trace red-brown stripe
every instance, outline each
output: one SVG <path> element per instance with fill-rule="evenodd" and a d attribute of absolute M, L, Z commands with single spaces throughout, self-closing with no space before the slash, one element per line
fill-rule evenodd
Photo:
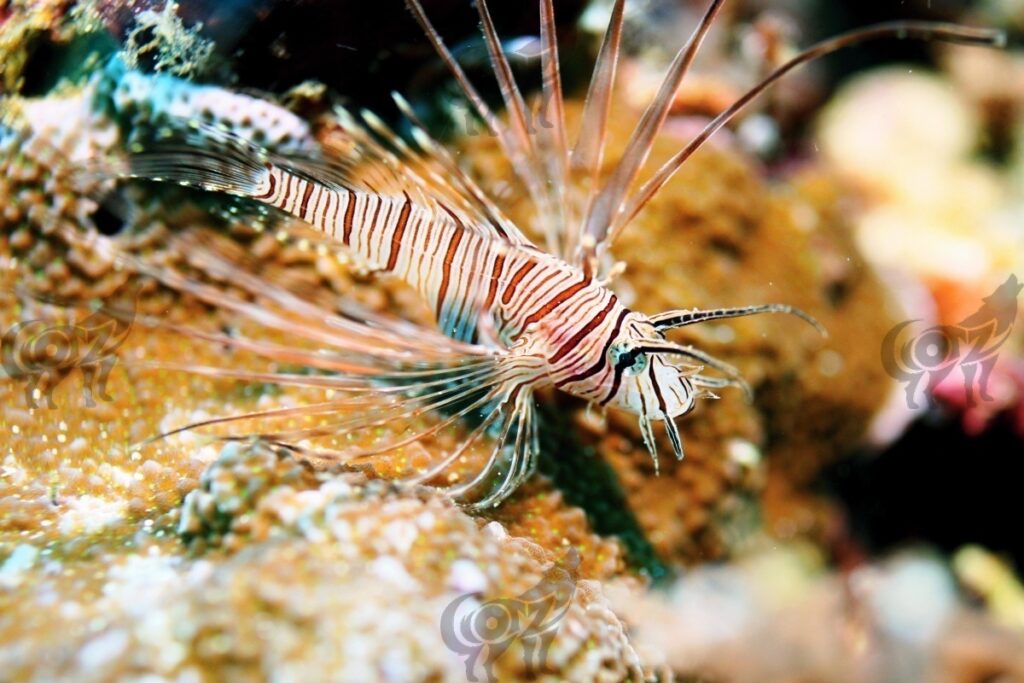
<path fill-rule="evenodd" d="M 589 282 L 585 279 L 565 289 L 560 293 L 551 299 L 546 304 L 526 318 L 524 324 L 524 328 L 540 320 L 557 307 L 573 296 L 585 287 Z"/>
<path fill-rule="evenodd" d="M 510 312 L 510 319 L 517 320 L 534 304 L 540 299 L 539 293 L 547 293 L 545 289 L 546 285 L 561 273 L 553 268 L 548 269 L 543 269 L 532 281 L 525 277 L 521 285 L 526 289 L 517 307 Z"/>
<path fill-rule="evenodd" d="M 502 297 L 502 303 L 509 304 L 514 294 L 516 288 L 521 281 L 537 264 L 535 261 L 528 261 L 516 271 L 506 288 Z"/>
<path fill-rule="evenodd" d="M 499 236 L 505 240 L 509 239 L 508 233 L 495 221 L 488 224 L 497 232 Z M 458 217 L 452 209 L 442 202 L 440 202 L 441 207 L 453 218 L 460 227 L 463 227 L 463 223 Z"/>
<path fill-rule="evenodd" d="M 440 318 L 449 283 L 451 267 L 456 252 L 464 234 L 463 230 L 455 230 L 451 239 L 442 263 L 442 279 L 437 301 L 437 313 Z"/>
<path fill-rule="evenodd" d="M 366 234 L 366 230 L 364 226 L 364 247 L 371 255 L 374 241 L 374 234 L 378 227 L 378 222 L 381 208 L 384 203 L 383 199 L 376 195 L 376 206 L 369 227 L 370 232 Z"/>
<path fill-rule="evenodd" d="M 659 409 L 663 415 L 667 415 L 667 410 L 666 403 L 664 399 L 654 371 L 654 363 L 649 361 L 648 366 L 648 372 L 655 395 L 658 403 Z"/>
<path fill-rule="evenodd" d="M 503 253 L 499 253 L 496 257 L 492 270 L 488 292 L 487 296 L 482 309 L 485 312 L 489 311 L 494 301 L 505 261 L 505 257 Z"/>
<path fill-rule="evenodd" d="M 406 193 L 406 201 L 399 216 L 397 224 L 391 239 L 391 246 L 386 267 L 386 270 L 393 271 L 396 265 L 401 246 L 404 233 L 410 216 L 411 208 L 411 201 Z"/>
<path fill-rule="evenodd" d="M 337 237 L 337 224 L 336 222 L 338 209 L 342 196 L 340 192 L 330 192 L 326 193 L 328 198 L 327 207 L 326 205 L 323 224 L 325 229 L 329 230 L 329 234 L 333 237 Z"/>
<path fill-rule="evenodd" d="M 291 177 L 283 174 L 280 179 L 281 185 L 280 191 L 275 194 L 279 195 L 273 200 L 273 204 L 284 211 L 288 200 Z"/>
<path fill-rule="evenodd" d="M 464 225 L 460 218 L 456 215 L 454 211 L 442 202 L 438 202 L 444 211 L 446 211 L 453 220 L 458 226 L 460 228 L 464 228 Z"/>
<path fill-rule="evenodd" d="M 293 200 L 296 190 L 296 185 L 299 179 L 295 176 L 291 175 L 287 177 L 284 190 L 281 197 L 277 203 L 278 207 L 290 213 L 293 208 L 294 210 Z M 286 208 L 290 205 L 292 205 L 291 209 Z"/>
<path fill-rule="evenodd" d="M 557 362 L 576 347 L 586 336 L 601 324 L 615 305 L 617 299 L 613 294 L 606 306 L 575 334 L 561 346 L 554 356 L 549 359 L 552 364 Z"/>
<path fill-rule="evenodd" d="M 299 217 L 305 220 L 305 216 L 307 209 L 309 200 L 314 188 L 314 183 L 305 180 L 306 184 L 300 206 Z"/>
<path fill-rule="evenodd" d="M 468 297 L 472 286 L 465 276 L 462 282 L 456 284 L 456 292 L 460 287 L 464 290 L 458 298 L 453 320 L 475 319 L 478 315 L 469 315 L 468 309 L 475 303 Z M 461 261 L 462 273 L 476 273 L 476 260 L 483 246 L 483 240 L 473 240 L 471 247 L 464 251 Z"/>
<path fill-rule="evenodd" d="M 613 327 L 611 335 L 609 335 L 597 360 L 588 370 L 571 376 L 560 382 L 556 385 L 561 387 L 571 383 L 578 382 L 585 380 L 601 371 L 607 362 L 607 355 L 612 345 L 618 336 L 625 318 L 628 314 L 628 309 L 623 309 L 620 313 L 615 325 Z"/>
<path fill-rule="evenodd" d="M 329 206 L 329 197 L 332 193 L 322 188 L 318 194 L 314 205 L 310 222 L 316 225 L 326 225 L 323 220 L 326 210 Z"/>
<path fill-rule="evenodd" d="M 344 229 L 343 232 L 343 241 L 347 246 L 350 242 L 351 232 L 356 200 L 356 194 L 350 192 L 348 198 L 348 202 L 343 220 Z"/>

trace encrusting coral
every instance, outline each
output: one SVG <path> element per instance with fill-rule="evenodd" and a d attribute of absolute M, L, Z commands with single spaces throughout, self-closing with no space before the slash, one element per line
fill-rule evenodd
<path fill-rule="evenodd" d="M 822 309 L 875 311 L 880 307 L 881 293 L 834 228 L 836 217 L 816 208 L 834 197 L 816 200 L 812 192 L 787 198 L 768 191 L 742 161 L 722 151 L 701 155 L 626 235 L 617 254 L 635 265 L 624 278 L 622 295 L 651 310 L 699 302 L 726 304 L 752 299 L 785 300 L 812 310 L 834 328 L 852 318 Z M 650 462 L 640 456 L 634 428 L 611 414 L 608 423 L 583 420 L 584 430 L 597 430 L 596 449 L 614 465 L 645 531 L 663 555 L 696 558 L 721 554 L 728 544 L 720 538 L 718 523 L 761 483 L 758 445 L 767 422 L 731 392 L 722 402 L 686 423 L 690 458 L 680 468 L 669 462 L 662 478 L 650 477 Z M 781 379 L 776 400 L 794 401 L 793 381 L 809 382 L 835 402 L 837 386 L 855 403 L 850 410 L 821 410 L 820 415 L 849 430 L 846 436 L 799 446 L 788 461 L 807 470 L 806 452 L 850 445 L 875 406 L 877 365 L 855 355 L 864 345 L 835 346 L 853 337 L 838 333 L 824 345 L 807 330 L 790 328 L 785 320 L 764 320 L 714 328 L 694 340 L 712 351 L 732 356 L 765 396 Z M 168 112 L 231 126 L 257 126 L 268 143 L 307 144 L 306 127 L 288 112 L 268 105 L 240 117 L 248 97 L 223 94 L 209 87 L 193 88 L 168 76 L 141 76 L 113 63 L 77 98 L 65 97 L 81 109 L 61 117 L 63 138 L 47 128 L 32 133 L 44 139 L 57 138 L 59 151 L 100 129 L 103 145 L 92 143 L 92 153 L 109 151 L 118 137 L 107 113 L 130 135 L 158 129 Z M 264 261 L 284 261 L 280 269 L 265 263 L 260 272 L 301 283 L 304 293 L 324 287 L 350 295 L 354 285 L 373 309 L 392 308 L 421 319 L 425 313 L 400 286 L 361 279 L 329 255 L 282 244 L 274 235 L 236 226 L 250 254 Z M 129 247 L 166 250 L 169 261 L 187 265 L 188 242 L 166 234 L 194 227 L 199 214 L 161 211 L 161 205 L 143 202 L 133 230 L 119 238 Z M 59 239 L 38 239 L 54 232 L 55 217 L 47 214 L 15 230 L 15 254 L 28 263 L 69 251 L 58 263 L 82 263 L 90 253 Z M 29 198 L 47 161 L 22 153 L 9 162 L 33 170 L 8 195 Z M 71 190 L 67 195 L 81 203 L 80 216 L 62 216 L 61 230 L 88 226 L 94 201 Z M 655 247 L 682 231 L 680 248 L 661 264 L 651 254 L 666 254 Z M 62 296 L 84 292 L 79 277 L 54 292 Z M 41 288 L 59 286 L 64 273 L 54 267 Z M 775 410 L 770 403 L 765 407 L 778 421 L 802 411 Z M 793 440 L 802 432 L 794 424 L 777 432 Z M 22 109 L 52 106 L 44 100 L 22 102 Z M 51 161 L 55 183 L 67 167 Z M 648 500 L 661 501 L 671 509 L 652 508 Z M 330 122 L 319 127 L 321 135 L 331 136 Z M 817 291 L 804 285 L 808 278 L 818 279 Z M 118 285 L 124 281 L 124 272 L 111 272 Z M 785 251 L 771 248 L 772 243 L 787 243 Z M 742 360 L 751 353 L 768 361 Z M 809 261 L 806 255 L 818 253 L 818 261 Z M 27 202 L 13 201 L 13 211 Z M 829 428 L 813 425 L 818 434 Z M 90 100 L 100 111 L 88 110 Z"/>
<path fill-rule="evenodd" d="M 176 617 L 199 628 L 204 613 L 232 614 L 231 625 L 241 620 L 261 581 L 247 577 L 265 572 L 299 572 L 311 592 L 310 604 L 346 613 L 342 602 L 358 596 L 379 607 L 394 605 L 364 586 L 363 579 L 328 567 L 342 560 L 332 542 L 314 551 L 294 539 L 314 534 L 330 491 L 349 490 L 348 476 L 314 471 L 264 447 L 229 446 L 219 456 L 188 434 L 129 453 L 122 445 L 203 417 L 305 399 L 297 392 L 238 392 L 233 383 L 192 377 L 182 386 L 180 373 L 132 370 L 131 361 L 181 358 L 184 350 L 195 364 L 247 366 L 253 359 L 139 323 L 121 351 L 126 367 L 115 369 L 110 389 L 115 401 L 90 410 L 77 405 L 78 375 L 74 373 L 55 395 L 65 422 L 64 431 L 41 422 L 26 406 L 5 414 L 6 430 L 18 429 L 8 442 L 4 545 L 13 554 L 18 547 L 63 556 L 55 561 L 73 576 L 108 565 L 112 559 L 77 560 L 79 553 L 102 558 L 123 542 L 154 547 L 176 558 L 176 531 L 216 579 L 213 586 L 239 586 L 234 600 L 225 604 L 193 584 L 166 598 L 184 612 Z M 664 557 L 695 560 L 722 554 L 758 522 L 748 519 L 765 472 L 758 447 L 764 428 L 756 410 L 730 394 L 686 423 L 688 460 L 680 466 L 665 461 L 661 477 L 654 477 L 633 425 L 610 413 L 605 419 L 581 414 L 575 422 L 583 442 L 612 466 L 640 528 Z M 587 516 L 541 478 L 493 514 L 511 534 L 539 542 L 553 560 L 575 547 L 582 557 L 580 576 L 607 579 L 622 572 L 624 555 L 617 542 L 595 535 Z M 251 231 L 237 236 L 257 258 L 263 273 L 277 281 L 290 277 L 323 300 L 324 288 L 360 297 L 375 308 L 419 315 L 399 288 L 357 276 L 335 259 Z M 138 248 L 162 250 L 169 261 L 189 270 L 188 235 L 204 232 L 202 212 L 186 211 L 152 218 L 157 226 L 146 240 L 131 232 L 116 238 Z M 666 308 L 696 298 L 697 289 L 664 261 L 661 280 L 642 281 L 647 268 L 660 265 L 637 254 L 635 292 Z M 470 523 L 470 519 L 436 500 L 397 496 L 381 483 L 358 485 L 374 503 L 347 501 L 371 529 L 386 529 L 388 522 L 376 505 L 382 499 L 413 506 L 439 506 Z M 607 622 L 586 661 L 603 659 L 615 678 L 640 666 L 614 621 Z M 752 192 L 765 192 L 739 159 L 718 152 L 694 160 L 709 186 L 746 179 Z M 688 214 L 696 232 L 708 215 L 717 217 L 710 230 L 727 235 L 730 227 L 716 203 L 689 205 L 675 192 L 651 211 Z M 408 612 L 403 639 L 391 638 L 396 648 L 413 647 L 416 638 L 437 637 L 437 618 L 445 601 L 437 600 L 431 610 Z M 228 666 L 272 673 L 279 662 L 235 662 L 252 649 L 247 635 L 233 632 L 217 640 Z M 172 319 L 217 322 L 223 315 L 184 298 L 156 292 Z M 139 652 L 128 614 L 113 606 L 122 630 L 103 643 L 120 645 L 108 665 L 127 666 L 126 652 Z M 20 593 L 7 595 L 12 607 L 29 609 L 42 579 L 29 570 L 17 572 Z M 770 336 L 752 335 L 754 353 L 776 354 L 793 331 L 772 323 Z M 332 642 L 350 642 L 342 621 L 316 609 L 314 620 Z M 204 670 L 219 666 L 201 657 L 207 646 L 191 640 L 180 643 L 182 668 L 188 662 Z M 385 659 L 410 660 L 418 673 L 436 671 L 431 655 L 386 655 Z M 25 229 L 38 244 L 68 247 L 56 236 L 30 224 Z M 550 660 L 564 676 L 570 674 L 573 658 L 562 659 L 556 644 Z M 20 386 L 9 382 L 5 389 L 13 406 L 22 403 Z M 743 269 L 715 257 L 704 266 L 736 272 Z M 515 595 L 529 583 L 500 583 L 502 595 Z M 623 241 L 623 255 L 648 248 L 629 237 Z M 744 367 L 757 384 L 769 362 Z M 586 506 L 605 493 L 597 488 L 574 501 Z M 426 552 L 442 541 L 432 533 L 420 536 Z M 783 199 L 764 199 L 766 206 L 785 216 Z M 653 230 L 660 219 L 645 218 L 633 231 Z M 342 596 L 328 600 L 315 593 L 329 585 Z M 15 278 L 25 263 L 19 259 L 7 276 Z M 224 240 L 233 229 L 220 225 L 217 239 Z M 45 649 L 28 628 L 23 637 Z M 649 239 L 677 239 L 665 230 Z M 299 638 L 287 625 L 281 638 Z M 403 559 L 417 563 L 418 549 Z M 598 467 L 584 458 L 578 466 Z M 700 342 L 715 345 L 714 335 Z M 299 561 L 307 568 L 286 568 Z M 779 342 L 765 341 L 778 332 Z M 509 655 L 510 665 L 523 659 Z"/>
<path fill-rule="evenodd" d="M 356 475 L 328 478 L 316 489 L 308 473 L 259 444 L 228 446 L 185 502 L 180 525 L 192 536 L 225 530 L 248 537 L 231 557 L 182 558 L 165 546 L 141 540 L 134 554 L 108 549 L 64 572 L 26 577 L 34 562 L 3 573 L 5 612 L 0 631 L 7 646 L 0 651 L 0 666 L 17 680 L 52 680 L 72 675 L 78 680 L 113 680 L 148 673 L 174 679 L 321 680 L 464 680 L 466 668 L 458 653 L 444 647 L 438 617 L 450 602 L 469 591 L 481 600 L 520 595 L 536 584 L 555 557 L 530 541 L 510 536 L 496 523 L 483 526 L 440 498 L 395 493 L 385 482 L 364 482 Z M 579 580 L 547 656 L 548 669 L 531 674 L 539 680 L 619 680 L 641 677 L 640 663 L 596 581 Z M 501 681 L 527 676 L 521 645 L 515 644 L 493 663 Z M 60 641 L 44 637 L 53 615 L 37 606 L 48 598 L 64 603 Z M 80 581 L 92 586 L 96 597 L 83 601 Z"/>

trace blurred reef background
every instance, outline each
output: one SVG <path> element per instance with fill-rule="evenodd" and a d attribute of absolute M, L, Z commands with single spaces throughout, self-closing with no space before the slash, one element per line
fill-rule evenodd
<path fill-rule="evenodd" d="M 471 516 L 432 491 L 398 492 L 386 477 L 444 452 L 451 444 L 433 439 L 362 472 L 317 470 L 258 440 L 217 447 L 193 432 L 132 448 L 149 436 L 210 417 L 317 400 L 317 393 L 142 368 L 142 360 L 259 368 L 259 358 L 176 333 L 155 320 L 226 331 L 252 325 L 116 264 L 87 237 L 96 233 L 202 283 L 253 299 L 196 256 L 204 246 L 330 310 L 340 298 L 430 324 L 430 315 L 412 291 L 315 242 L 301 228 L 190 190 L 138 183 L 118 187 L 81 169 L 155 137 L 172 118 L 216 123 L 287 154 L 329 145 L 340 126 L 332 105 L 370 109 L 400 127 L 390 91 L 403 93 L 515 221 L 529 227 L 531 213 L 494 141 L 476 128 L 437 58 L 400 2 L 10 0 L 0 7 L 0 330 L 9 335 L 33 320 L 68 326 L 98 313 L 97 302 L 131 307 L 135 322 L 105 342 L 118 357 L 105 388 L 72 365 L 34 386 L 32 373 L 60 348 L 5 349 L 0 396 L 0 681 L 462 681 L 464 659 L 444 646 L 439 621 L 446 606 L 468 591 L 483 601 L 522 595 L 575 550 L 580 559 L 576 588 L 542 670 L 528 669 L 522 643 L 516 642 L 495 663 L 499 680 L 861 681 L 1024 682 L 1024 535 L 1016 527 L 1024 478 L 1024 319 L 1019 303 L 983 400 L 970 400 L 958 368 L 917 397 L 918 408 L 883 363 L 887 334 L 903 320 L 954 327 L 970 319 L 1009 277 L 1024 278 L 1024 4 L 1016 0 L 869 2 L 737 0 L 728 4 L 683 87 L 650 166 L 669 157 L 711 117 L 798 46 L 874 21 L 923 17 L 1006 29 L 1011 40 L 1005 52 L 896 41 L 855 48 L 796 73 L 689 162 L 618 241 L 614 255 L 629 265 L 615 289 L 628 305 L 643 312 L 781 301 L 813 313 L 831 332 L 827 340 L 786 320 L 750 317 L 678 336 L 738 366 L 756 390 L 752 404 L 730 391 L 681 422 L 688 457 L 653 468 L 633 417 L 592 413 L 562 394 L 542 396 L 542 472 L 493 512 Z M 611 167 L 673 53 L 704 7 L 688 0 L 629 2 L 607 168 Z M 611 3 L 556 0 L 572 123 Z M 475 79 L 488 71 L 474 11 L 465 0 L 428 0 L 423 5 Z M 536 85 L 535 4 L 493 1 L 492 12 L 526 86 Z M 345 443 L 368 446 L 381 436 L 367 429 Z"/>

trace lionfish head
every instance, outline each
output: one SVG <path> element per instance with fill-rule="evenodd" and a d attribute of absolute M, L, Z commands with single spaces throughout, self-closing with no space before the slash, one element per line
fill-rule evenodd
<path fill-rule="evenodd" d="M 683 458 L 682 440 L 673 419 L 693 411 L 699 398 L 718 398 L 708 389 L 733 384 L 746 388 L 736 370 L 696 349 L 668 341 L 663 334 L 651 321 L 635 313 L 635 318 L 625 325 L 617 338 L 609 348 L 609 360 L 612 370 L 607 405 L 612 405 L 639 415 L 641 432 L 648 447 L 655 456 L 653 422 L 662 421 L 677 457 Z M 700 373 L 709 366 L 726 374 L 727 378 L 705 377 Z"/>

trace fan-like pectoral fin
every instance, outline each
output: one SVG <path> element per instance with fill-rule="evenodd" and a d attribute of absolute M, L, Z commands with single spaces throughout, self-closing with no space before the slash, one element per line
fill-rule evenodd
<path fill-rule="evenodd" d="M 188 430 L 215 431 L 210 440 L 228 442 L 257 438 L 290 451 L 297 457 L 319 465 L 365 470 L 394 480 L 400 487 L 432 486 L 472 509 L 488 509 L 500 504 L 535 471 L 538 443 L 533 394 L 537 366 L 535 359 L 509 356 L 498 360 L 490 372 L 482 376 L 479 368 L 448 380 L 415 381 L 409 384 L 389 384 L 360 393 L 344 392 L 341 398 L 295 407 L 274 408 L 194 423 L 164 435 Z M 441 432 L 455 432 L 451 450 L 419 466 L 410 461 L 429 452 L 415 445 L 440 441 Z M 350 437 L 374 434 L 370 445 L 345 446 Z M 469 464 L 469 476 L 460 480 L 454 469 Z M 269 372 L 260 379 L 273 381 Z"/>
<path fill-rule="evenodd" d="M 434 486 L 470 509 L 484 509 L 498 506 L 534 471 L 538 445 L 533 399 L 533 388 L 543 364 L 537 358 L 509 355 L 497 357 L 492 373 L 485 379 L 476 374 L 456 388 L 436 390 L 429 395 L 429 402 L 383 412 L 368 424 L 394 427 L 395 420 L 420 422 L 421 418 L 433 416 L 436 421 L 432 426 L 408 428 L 377 448 L 355 452 L 318 452 L 315 457 L 352 463 L 391 453 L 445 430 L 462 431 L 454 440 L 452 449 L 417 472 L 407 472 L 396 481 L 403 486 Z M 323 436 L 325 431 L 307 431 L 300 433 L 266 435 L 278 441 Z M 470 474 L 461 480 L 457 468 L 468 464 Z M 345 424 L 351 429 L 364 424 Z M 467 423 L 473 426 L 465 433 Z"/>
<path fill-rule="evenodd" d="M 480 498 L 467 504 L 470 509 L 481 510 L 496 507 L 511 495 L 535 470 L 539 447 L 535 407 L 532 387 L 524 385 L 515 389 L 514 395 L 504 406 L 503 427 L 485 466 L 471 482 L 450 493 L 461 496 L 482 484 L 490 477 L 494 476 L 490 491 Z"/>
<path fill-rule="evenodd" d="M 153 369 L 173 370 L 217 378 L 270 385 L 328 391 L 326 400 L 289 407 L 278 407 L 210 419 L 185 425 L 148 439 L 146 443 L 186 431 L 216 429 L 211 438 L 228 441 L 257 436 L 276 442 L 317 442 L 375 429 L 390 432 L 391 437 L 363 450 L 337 451 L 318 451 L 322 460 L 353 461 L 395 450 L 441 431 L 484 407 L 500 395 L 504 379 L 492 363 L 428 369 L 411 369 L 363 375 L 334 375 L 261 372 L 201 366 L 154 364 Z"/>

